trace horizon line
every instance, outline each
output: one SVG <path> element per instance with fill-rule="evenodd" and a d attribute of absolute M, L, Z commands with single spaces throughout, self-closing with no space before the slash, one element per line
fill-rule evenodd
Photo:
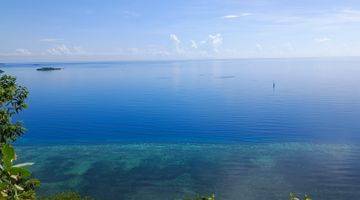
<path fill-rule="evenodd" d="M 69 60 L 35 60 L 37 59 L 26 61 L 10 61 L 0 60 L 0 64 L 35 64 L 40 63 L 38 64 L 45 63 L 65 63 L 69 64 L 76 63 L 101 63 L 124 62 L 175 62 L 198 61 L 219 61 L 242 60 L 281 60 L 304 59 L 341 59 L 350 58 L 354 59 L 359 58 L 360 60 L 360 56 L 301 56 L 297 57 L 260 57 L 238 58 L 209 58 L 179 59 L 138 59 L 140 60 L 134 59 L 130 59 L 118 60 L 114 59 L 104 60 L 85 60 L 81 59 Z"/>

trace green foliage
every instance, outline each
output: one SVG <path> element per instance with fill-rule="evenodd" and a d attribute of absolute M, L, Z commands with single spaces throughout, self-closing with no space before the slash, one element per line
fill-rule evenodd
<path fill-rule="evenodd" d="M 27 163 L 15 165 L 12 163 L 16 160 L 16 156 L 14 148 L 8 144 L 3 144 L 1 149 L 0 172 L 0 200 L 35 200 L 35 188 L 40 184 L 38 180 L 31 178 L 31 173 L 25 167 L 32 164 L 31 163 Z"/>
<path fill-rule="evenodd" d="M 91 200 L 91 198 L 89 197 L 83 197 L 79 194 L 75 192 L 61 192 L 63 193 L 59 193 L 49 197 L 40 198 L 40 200 Z"/>
<path fill-rule="evenodd" d="M 16 78 L 8 75 L 4 75 L 0 77 L 0 144 L 8 143 L 16 140 L 16 138 L 22 135 L 25 131 L 24 127 L 22 126 L 21 122 L 12 122 L 12 116 L 18 113 L 22 110 L 28 106 L 24 103 L 28 95 L 28 90 L 24 87 L 20 86 L 16 84 Z"/>
<path fill-rule="evenodd" d="M 15 165 L 13 164 L 16 159 L 16 154 L 14 148 L 9 144 L 23 134 L 25 130 L 20 122 L 12 122 L 12 116 L 18 113 L 26 107 L 25 100 L 28 96 L 28 92 L 26 88 L 16 84 L 16 78 L 6 75 L 0 76 L 0 156 L 0 200 L 35 200 L 35 188 L 39 185 L 39 181 L 31 178 L 31 173 L 26 167 L 32 163 L 26 163 Z"/>
<path fill-rule="evenodd" d="M 294 193 L 290 193 L 290 195 L 289 200 L 312 200 L 312 199 L 309 195 L 305 195 L 303 198 L 300 196 Z"/>

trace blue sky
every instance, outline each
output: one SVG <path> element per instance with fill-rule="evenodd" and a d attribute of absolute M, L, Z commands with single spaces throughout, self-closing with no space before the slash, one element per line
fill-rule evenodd
<path fill-rule="evenodd" d="M 289 0 L 174 0 L 119 0 L 115 1 L 103 0 L 0 0 L 0 61 L 44 60 L 138 60 L 177 59 L 240 58 L 316 57 L 351 56 L 360 56 L 360 0 L 303 0 L 299 1 Z"/>

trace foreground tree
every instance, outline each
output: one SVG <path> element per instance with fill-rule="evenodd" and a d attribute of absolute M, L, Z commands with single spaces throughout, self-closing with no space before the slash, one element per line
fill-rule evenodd
<path fill-rule="evenodd" d="M 13 142 L 20 136 L 24 134 L 25 130 L 21 122 L 13 122 L 12 117 L 27 107 L 25 100 L 28 95 L 28 90 L 24 87 L 20 86 L 16 84 L 16 78 L 8 75 L 4 75 L 0 77 L 0 149 L 1 147 L 0 156 L 0 200 L 32 200 L 36 198 L 35 193 L 35 188 L 39 185 L 39 181 L 31 178 L 31 173 L 26 167 L 33 163 L 26 163 L 15 165 L 13 164 L 16 159 L 16 154 L 14 149 L 11 144 Z"/>
<path fill-rule="evenodd" d="M 7 143 L 13 142 L 14 141 L 25 132 L 25 130 L 21 122 L 12 122 L 12 117 L 28 106 L 25 104 L 25 100 L 28 95 L 28 90 L 24 87 L 20 86 L 16 84 L 16 78 L 8 75 L 4 75 L 0 77 L 0 145 Z"/>

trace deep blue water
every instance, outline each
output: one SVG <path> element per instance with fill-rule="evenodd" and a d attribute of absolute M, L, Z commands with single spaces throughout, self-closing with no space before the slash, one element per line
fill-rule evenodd
<path fill-rule="evenodd" d="M 18 117 L 24 122 L 28 130 L 25 136 L 17 142 L 21 152 L 20 159 L 37 162 L 32 171 L 44 182 L 40 192 L 44 194 L 71 189 L 101 199 L 178 199 L 182 196 L 215 192 L 221 199 L 236 199 L 240 196 L 244 199 L 286 199 L 289 192 L 309 193 L 320 199 L 348 199 L 360 196 L 360 148 L 360 59 L 281 59 L 206 61 L 76 63 L 40 64 L 46 66 L 64 67 L 62 71 L 41 72 L 34 70 L 39 66 L 31 64 L 7 64 L 2 69 L 8 74 L 15 75 L 20 83 L 28 87 L 30 94 L 28 102 L 29 108 Z"/>

